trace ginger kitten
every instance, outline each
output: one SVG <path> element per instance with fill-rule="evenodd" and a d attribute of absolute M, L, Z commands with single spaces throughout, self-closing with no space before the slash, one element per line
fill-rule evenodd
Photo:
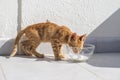
<path fill-rule="evenodd" d="M 54 53 L 55 60 L 60 60 L 64 57 L 61 50 L 62 44 L 67 44 L 72 47 L 79 47 L 81 50 L 83 47 L 83 45 L 86 38 L 86 35 L 82 35 L 80 36 L 75 33 L 71 32 L 71 30 L 65 26 L 60 26 L 54 23 L 48 21 L 44 23 L 42 23 L 34 24 L 27 27 L 23 30 L 22 30 L 18 33 L 16 38 L 15 40 L 14 47 L 10 55 L 10 57 L 14 56 L 16 54 L 17 50 L 17 46 L 19 42 L 19 41 L 23 34 L 24 34 L 27 39 L 21 42 L 20 45 L 21 43 L 21 48 L 23 52 L 27 55 L 33 55 L 37 57 L 42 58 L 44 57 L 44 55 L 37 52 L 36 49 L 39 45 L 40 43 L 45 42 L 50 42 Z M 73 48 L 74 53 L 77 50 Z"/>

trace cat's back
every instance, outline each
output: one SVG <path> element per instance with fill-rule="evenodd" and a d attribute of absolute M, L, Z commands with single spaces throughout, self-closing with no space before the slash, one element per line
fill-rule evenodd
<path fill-rule="evenodd" d="M 50 22 L 46 22 L 44 23 L 39 23 L 28 26 L 26 29 L 27 34 L 33 32 L 38 34 L 36 35 L 40 35 L 39 36 L 43 42 L 44 40 L 45 42 L 50 40 L 54 38 L 58 39 L 59 38 L 67 35 L 71 33 L 70 29 L 64 26 L 60 26 L 54 23 Z"/>
<path fill-rule="evenodd" d="M 51 38 L 56 32 L 60 26 L 57 25 L 57 24 L 50 22 L 44 22 L 46 23 L 41 23 L 35 24 L 30 27 L 33 31 L 33 28 L 36 32 L 37 30 L 38 35 L 39 35 L 42 41 L 47 41 L 51 39 Z"/>
<path fill-rule="evenodd" d="M 59 26 L 57 24 L 50 22 L 46 22 L 44 23 L 40 23 L 34 24 L 27 26 L 24 30 L 28 31 L 31 30 L 42 31 L 42 32 L 47 30 L 51 31 L 49 30 L 54 30 L 58 28 Z"/>

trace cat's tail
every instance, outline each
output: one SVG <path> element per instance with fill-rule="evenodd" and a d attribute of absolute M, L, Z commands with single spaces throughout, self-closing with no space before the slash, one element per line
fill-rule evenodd
<path fill-rule="evenodd" d="M 21 37 L 24 33 L 26 31 L 23 30 L 18 33 L 14 43 L 14 46 L 12 52 L 10 53 L 10 57 L 13 57 L 17 52 L 17 47 L 19 43 L 19 41 Z"/>

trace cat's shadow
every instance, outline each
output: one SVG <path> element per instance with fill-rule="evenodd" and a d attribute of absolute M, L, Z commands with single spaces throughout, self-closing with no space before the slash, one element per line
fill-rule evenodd
<path fill-rule="evenodd" d="M 43 58 L 39 58 L 32 56 L 27 56 L 23 54 L 21 55 L 22 54 L 18 55 L 14 56 L 14 57 L 25 58 L 30 59 L 34 59 L 34 61 L 45 61 L 51 63 L 79 63 L 81 62 L 77 62 L 69 59 L 64 59 L 56 61 L 54 58 L 54 56 L 46 56 Z M 13 58 L 8 56 L 7 56 L 3 56 L 7 58 L 5 59 L 8 59 Z"/>

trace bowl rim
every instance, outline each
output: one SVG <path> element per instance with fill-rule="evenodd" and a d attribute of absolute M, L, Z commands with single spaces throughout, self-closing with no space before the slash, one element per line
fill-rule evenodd
<path fill-rule="evenodd" d="M 85 46 L 83 48 L 87 47 L 88 48 L 95 48 L 95 45 L 91 44 L 86 44 L 82 45 Z"/>
<path fill-rule="evenodd" d="M 83 45 L 83 49 L 90 48 L 95 48 L 95 45 L 86 43 Z M 72 47 L 68 45 L 65 46 L 68 48 L 74 48 L 76 47 Z"/>

